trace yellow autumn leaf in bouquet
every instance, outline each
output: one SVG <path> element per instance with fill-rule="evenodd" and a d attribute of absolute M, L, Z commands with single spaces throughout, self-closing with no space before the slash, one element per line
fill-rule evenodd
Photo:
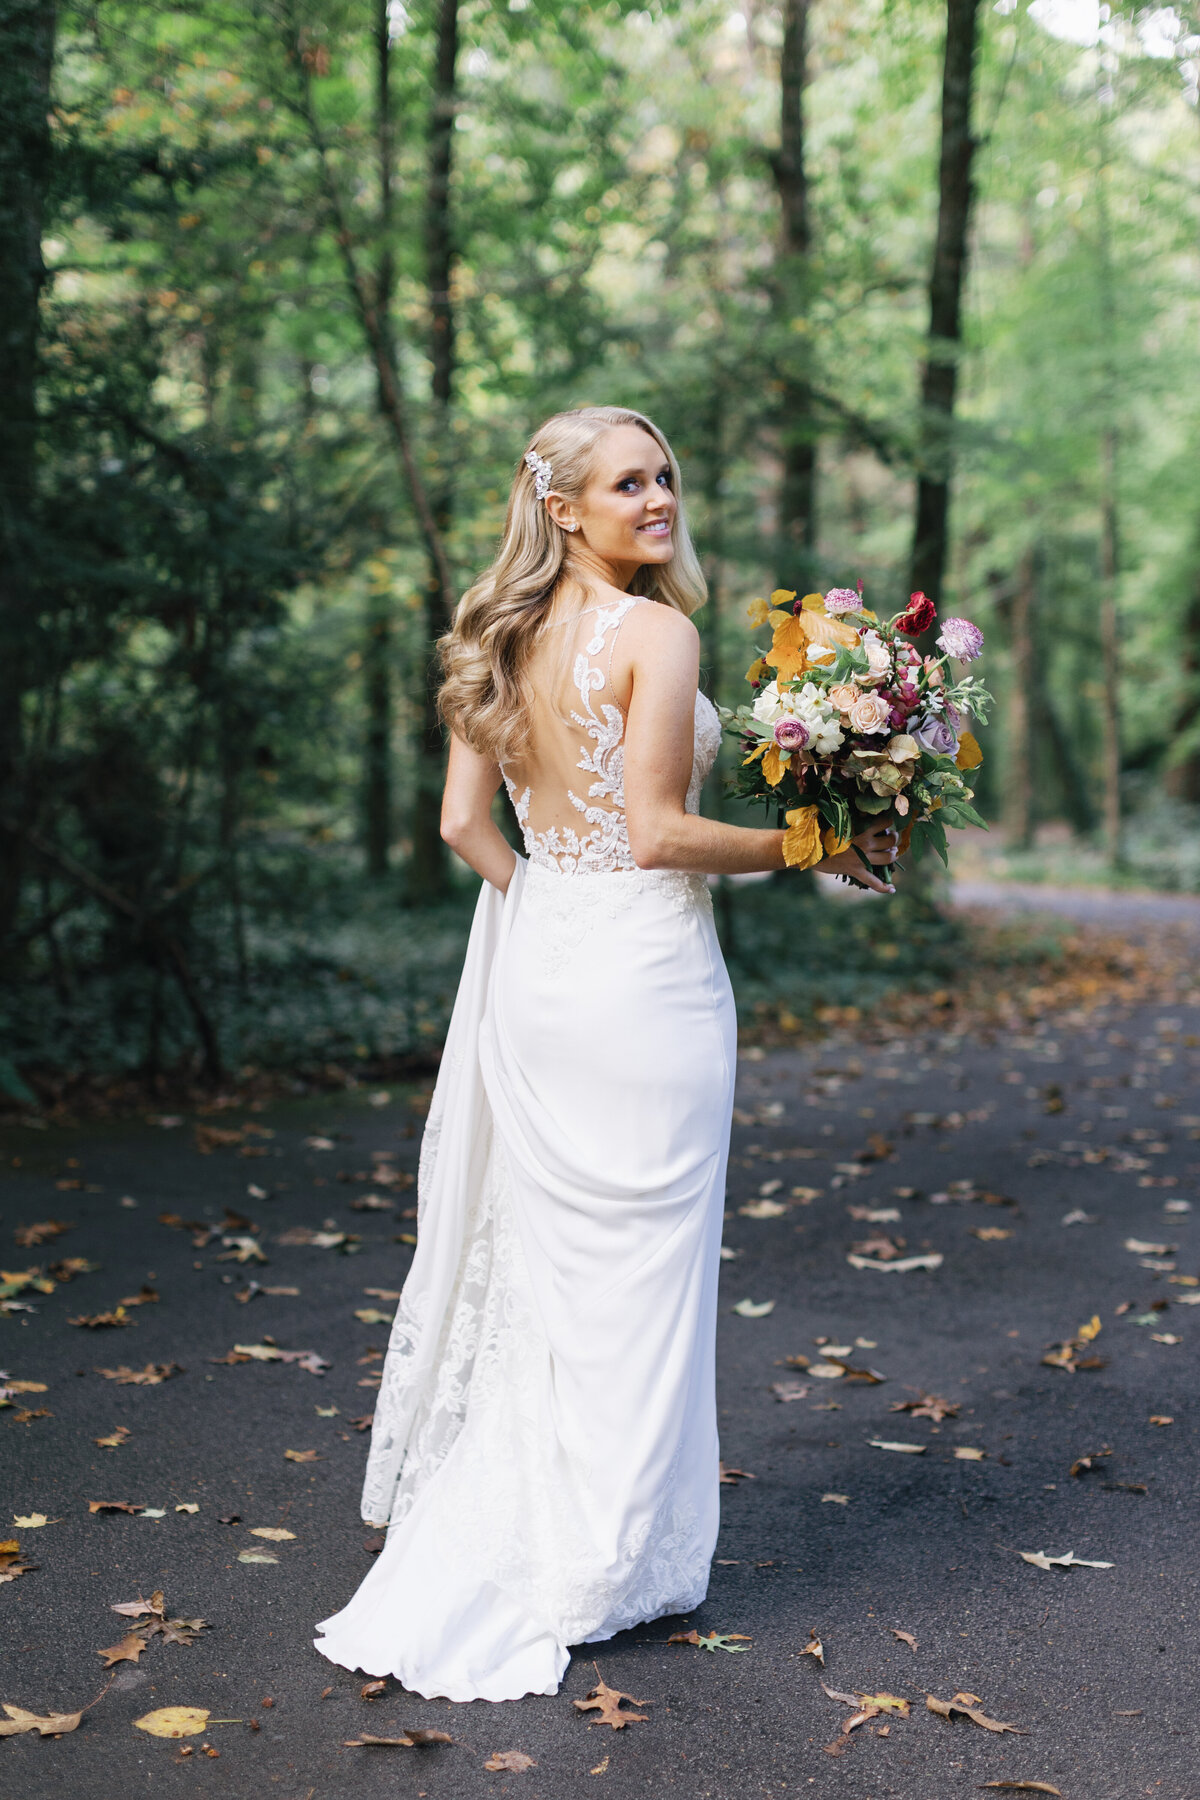
<path fill-rule="evenodd" d="M 819 816 L 815 806 L 806 806 L 785 813 L 786 825 L 782 846 L 786 865 L 791 868 L 806 869 L 813 866 L 822 859 L 823 851 Z"/>
<path fill-rule="evenodd" d="M 762 762 L 762 771 L 765 779 L 772 787 L 777 786 L 782 779 L 787 766 L 777 746 L 773 742 L 767 749 Z"/>
<path fill-rule="evenodd" d="M 981 765 L 983 758 L 982 751 L 974 735 L 967 730 L 960 734 L 955 766 L 961 771 L 970 771 Z"/>
<path fill-rule="evenodd" d="M 807 659 L 806 649 L 807 639 L 801 616 L 777 611 L 769 615 L 774 631 L 771 649 L 765 653 L 763 661 L 775 668 L 778 681 L 790 681 L 800 676 L 806 667 Z"/>
<path fill-rule="evenodd" d="M 767 621 L 769 609 L 767 602 L 759 597 L 748 604 L 747 611 L 747 619 L 752 628 L 762 627 Z"/>
<path fill-rule="evenodd" d="M 839 854 L 850 846 L 852 841 L 849 837 L 841 839 L 833 827 L 828 827 L 822 834 L 821 840 L 826 857 L 832 857 Z"/>
<path fill-rule="evenodd" d="M 766 673 L 766 660 L 760 656 L 755 660 L 747 671 L 745 678 L 747 682 L 753 684 L 762 681 Z"/>

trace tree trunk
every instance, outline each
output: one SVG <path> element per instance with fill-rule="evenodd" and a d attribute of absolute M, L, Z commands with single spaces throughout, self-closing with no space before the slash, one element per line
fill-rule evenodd
<path fill-rule="evenodd" d="M 953 462 L 953 428 L 961 334 L 961 304 L 967 264 L 969 230 L 973 195 L 972 162 L 975 146 L 971 123 L 979 0 L 948 0 L 943 77 L 937 232 L 929 285 L 929 337 L 921 385 L 920 447 L 909 589 L 923 591 L 940 606 L 948 549 L 948 521 Z"/>
<path fill-rule="evenodd" d="M 1032 842 L 1034 825 L 1033 784 L 1034 775 L 1033 700 L 1036 679 L 1033 617 L 1036 594 L 1036 551 L 1031 547 L 1023 553 L 1009 610 L 1011 657 L 1011 680 L 1006 719 L 1007 761 L 1004 819 L 1009 848 L 1026 850 Z"/>
<path fill-rule="evenodd" d="M 40 295 L 45 279 L 41 245 L 53 152 L 48 120 L 56 27 L 54 0 L 0 0 L 0 293 L 4 294 L 0 335 L 0 613 L 0 802 L 18 825 L 26 816 L 22 706 L 29 677 L 31 620 L 36 617 L 37 387 Z M 13 934 L 20 902 L 22 875 L 21 836 L 0 826 L 0 943 Z"/>
<path fill-rule="evenodd" d="M 702 652 L 708 675 L 708 693 L 714 704 L 720 704 L 723 675 L 721 629 L 724 540 L 724 513 L 722 484 L 726 466 L 725 423 L 725 392 L 720 373 L 715 371 L 705 427 L 702 475 L 706 545 L 705 567 L 708 595 L 703 617 Z M 728 958 L 735 954 L 734 889 L 726 876 L 718 879 L 714 895 L 718 933 L 723 954 Z M 706 811 L 718 820 L 724 816 L 722 758 L 719 750 L 709 782 Z"/>
<path fill-rule="evenodd" d="M 776 308 L 784 350 L 781 374 L 781 476 L 778 523 L 778 578 L 781 585 L 805 591 L 816 581 L 817 429 L 811 385 L 808 317 L 811 294 L 811 230 L 805 148 L 804 100 L 808 78 L 809 0 L 783 0 L 783 38 L 780 61 L 780 149 L 771 162 L 780 204 L 780 234 L 775 267 Z"/>
<path fill-rule="evenodd" d="M 439 0 L 429 129 L 425 229 L 427 299 L 430 334 L 431 389 L 430 452 L 432 466 L 431 503 L 440 540 L 445 543 L 453 513 L 453 457 L 449 438 L 455 367 L 455 321 L 451 289 L 454 260 L 451 186 L 456 108 L 459 0 Z M 440 672 L 433 646 L 451 624 L 452 602 L 432 561 L 427 578 L 426 603 L 427 653 L 413 806 L 407 890 L 410 903 L 429 904 L 445 893 L 448 871 L 446 852 L 440 834 L 440 803 L 444 763 L 443 735 L 436 706 Z"/>
<path fill-rule="evenodd" d="M 367 721 L 364 748 L 363 816 L 366 869 L 371 877 L 381 877 L 388 872 L 392 826 L 391 737 L 392 730 L 391 627 L 391 586 L 373 582 L 368 604 L 363 670 Z"/>
<path fill-rule="evenodd" d="M 1200 804 L 1200 544 L 1197 549 L 1197 570 L 1193 576 L 1191 592 L 1182 623 L 1181 640 L 1181 664 L 1185 679 L 1184 696 L 1171 734 L 1185 745 L 1182 753 L 1167 767 L 1166 790 L 1173 798 L 1192 804 Z"/>
<path fill-rule="evenodd" d="M 393 803 L 392 798 L 391 734 L 393 711 L 391 652 L 391 583 L 371 576 L 366 608 L 364 656 L 364 695 L 367 719 L 364 746 L 363 795 L 364 852 L 368 876 L 383 877 L 389 869 Z M 394 261 L 391 238 L 393 223 L 394 151 L 390 74 L 391 37 L 388 0 L 376 0 L 375 23 L 376 55 L 376 149 L 379 202 L 375 294 L 386 364 L 395 366 L 391 316 L 394 285 Z M 376 387 L 380 414 L 386 416 L 387 398 L 382 378 Z"/>
<path fill-rule="evenodd" d="M 1111 427 L 1104 432 L 1102 451 L 1101 541 L 1101 606 L 1103 766 L 1103 824 L 1105 851 L 1111 867 L 1118 868 L 1122 860 L 1120 710 L 1119 692 L 1120 668 L 1117 587 L 1119 556 L 1116 481 L 1116 433 Z"/>

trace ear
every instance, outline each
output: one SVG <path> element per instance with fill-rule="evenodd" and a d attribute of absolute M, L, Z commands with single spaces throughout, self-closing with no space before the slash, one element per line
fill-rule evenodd
<path fill-rule="evenodd" d="M 551 520 L 561 529 L 569 533 L 579 529 L 572 505 L 555 492 L 550 491 L 544 503 Z"/>

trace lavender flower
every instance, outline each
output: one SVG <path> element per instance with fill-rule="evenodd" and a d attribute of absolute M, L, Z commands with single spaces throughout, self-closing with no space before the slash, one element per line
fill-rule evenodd
<path fill-rule="evenodd" d="M 827 614 L 858 612 L 862 611 L 862 596 L 857 590 L 846 588 L 831 588 L 824 597 Z"/>
<path fill-rule="evenodd" d="M 982 632 L 970 620 L 952 617 L 944 620 L 937 642 L 938 646 L 954 659 L 965 662 L 973 660 L 981 654 L 984 640 Z"/>
<path fill-rule="evenodd" d="M 792 716 L 784 716 L 778 720 L 774 727 L 774 741 L 779 748 L 791 752 L 802 750 L 809 743 L 810 734 L 808 727 L 800 720 Z"/>
<path fill-rule="evenodd" d="M 958 741 L 956 733 L 945 721 L 932 714 L 927 714 L 913 730 L 911 734 L 923 750 L 931 754 L 947 756 L 957 753 Z"/>

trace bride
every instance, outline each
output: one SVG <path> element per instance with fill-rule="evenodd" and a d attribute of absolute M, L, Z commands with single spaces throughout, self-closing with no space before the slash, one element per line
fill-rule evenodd
<path fill-rule="evenodd" d="M 605 407 L 558 414 L 538 430 L 516 473 L 498 558 L 463 598 L 443 650 L 442 713 L 452 732 L 441 832 L 484 881 L 421 1151 L 418 1246 L 397 1310 L 374 1419 L 362 1516 L 389 1525 L 385 1547 L 347 1606 L 320 1625 L 316 1648 L 337 1665 L 397 1679 L 422 1696 L 498 1701 L 557 1691 L 573 1645 L 603 1639 L 637 1623 L 694 1609 L 705 1596 L 718 1526 L 718 1445 L 713 1381 L 717 1282 L 736 1049 L 734 1002 L 715 934 L 706 876 L 784 868 L 781 830 L 743 828 L 698 817 L 698 796 L 720 745 L 717 714 L 698 690 L 699 637 L 689 618 L 706 593 L 680 504 L 678 463 L 660 430 L 637 412 Z M 522 829 L 526 856 L 516 856 L 491 816 L 502 780 Z M 872 864 L 893 860 L 895 834 L 875 826 L 856 841 Z M 849 849 L 822 865 L 891 892 Z"/>

